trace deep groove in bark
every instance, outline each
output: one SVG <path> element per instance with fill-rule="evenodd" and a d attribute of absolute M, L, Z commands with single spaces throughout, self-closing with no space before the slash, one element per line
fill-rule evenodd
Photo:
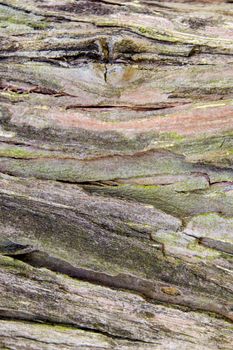
<path fill-rule="evenodd" d="M 81 268 L 74 267 L 70 264 L 53 256 L 50 256 L 46 253 L 37 250 L 30 247 L 32 252 L 20 253 L 24 246 L 12 253 L 6 251 L 5 255 L 24 262 L 36 268 L 46 268 L 52 271 L 64 274 L 81 280 L 115 289 L 126 290 L 138 293 L 147 299 L 164 303 L 168 303 L 172 305 L 179 305 L 187 307 L 191 310 L 196 310 L 215 313 L 229 321 L 233 321 L 233 317 L 231 317 L 229 311 L 223 307 L 214 307 L 206 306 L 202 304 L 186 302 L 182 301 L 182 296 L 180 292 L 174 297 L 164 294 L 160 291 L 156 292 L 157 286 L 149 281 L 139 279 L 133 276 L 121 274 L 114 276 L 108 275 L 104 273 Z M 163 290 L 162 284 L 159 288 Z"/>

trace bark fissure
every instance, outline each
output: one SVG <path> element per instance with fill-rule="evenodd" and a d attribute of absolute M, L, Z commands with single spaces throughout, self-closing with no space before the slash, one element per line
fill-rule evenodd
<path fill-rule="evenodd" d="M 140 343 L 149 344 L 153 344 L 153 342 L 145 341 L 141 340 L 118 336 L 113 335 L 109 333 L 92 328 L 83 327 L 81 326 L 77 326 L 73 324 L 69 324 L 59 323 L 55 321 L 45 320 L 30 320 L 31 323 L 37 325 L 35 324 L 41 325 L 41 324 L 49 326 L 64 326 L 71 329 L 81 330 L 87 332 L 87 336 L 89 332 L 96 334 L 104 335 L 113 340 L 120 340 L 129 341 L 140 344 Z M 14 317 L 1 317 L 0 315 L 0 321 L 3 320 L 18 321 L 16 322 L 24 321 L 28 321 L 27 317 L 25 319 L 18 317 L 20 318 Z M 56 345 L 58 343 L 52 343 L 49 341 L 42 341 L 40 340 L 38 341 L 44 344 L 52 344 Z M 25 337 L 21 336 L 17 336 L 16 339 L 18 338 L 22 338 L 34 340 L 34 337 L 30 338 L 30 336 Z M 66 343 L 62 344 L 63 343 L 59 343 L 60 346 L 64 345 L 68 345 Z M 7 336 L 6 334 L 6 337 L 12 337 L 11 335 Z"/>
<path fill-rule="evenodd" d="M 40 251 L 32 247 L 24 247 L 20 245 L 12 243 L 9 250 L 9 245 L 3 247 L 5 251 L 6 256 L 14 257 L 16 259 L 24 262 L 34 267 L 39 268 L 43 267 L 56 272 L 65 274 L 71 277 L 111 288 L 122 289 L 139 293 L 145 298 L 173 305 L 180 305 L 188 307 L 191 310 L 198 310 L 208 312 L 212 312 L 229 320 L 229 321 L 233 321 L 233 319 L 228 312 L 227 307 L 221 307 L 213 305 L 203 305 L 203 300 L 194 303 L 190 300 L 182 300 L 182 292 L 174 286 L 165 287 L 167 286 L 161 282 L 157 285 L 145 280 L 139 279 L 133 276 L 127 275 L 111 276 L 103 273 L 80 268 L 74 267 L 70 264 Z M 231 312 L 231 304 L 228 308 Z M 29 252 L 24 252 L 24 250 L 29 250 Z M 15 246 L 15 251 L 12 251 Z"/>

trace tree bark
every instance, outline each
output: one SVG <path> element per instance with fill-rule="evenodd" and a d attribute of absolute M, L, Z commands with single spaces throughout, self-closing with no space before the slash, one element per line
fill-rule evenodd
<path fill-rule="evenodd" d="M 195 349 L 233 349 L 233 259 L 233 138 L 233 5 L 222 1 L 127 1 L 5 0 L 0 2 L 0 185 L 0 349 L 7 349 Z"/>

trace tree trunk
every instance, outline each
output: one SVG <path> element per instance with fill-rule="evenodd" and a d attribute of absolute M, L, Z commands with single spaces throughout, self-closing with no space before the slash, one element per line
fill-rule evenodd
<path fill-rule="evenodd" d="M 0 1 L 0 230 L 0 349 L 7 349 L 156 349 L 233 349 L 233 238 L 233 5 L 222 1 L 184 2 L 104 0 L 100 1 L 48 0 Z"/>

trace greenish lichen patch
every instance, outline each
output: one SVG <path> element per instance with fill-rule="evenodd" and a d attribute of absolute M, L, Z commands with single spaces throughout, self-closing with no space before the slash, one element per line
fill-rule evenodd
<path fill-rule="evenodd" d="M 19 93 L 11 91 L 0 91 L 0 97 L 1 97 L 8 100 L 12 102 L 18 102 L 23 101 L 28 99 L 29 95 L 29 94 L 25 92 L 26 93 Z"/>
<path fill-rule="evenodd" d="M 124 184 L 114 187 L 107 186 L 109 187 L 96 188 L 95 186 L 88 188 L 92 192 L 121 197 L 122 198 L 136 200 L 140 202 L 152 205 L 157 208 L 175 216 L 184 218 L 201 213 L 207 213 L 211 211 L 221 211 L 228 216 L 233 216 L 233 197 L 225 194 L 224 188 L 216 190 L 208 187 L 208 182 L 205 180 L 199 183 L 197 178 L 197 182 L 192 180 L 189 184 L 185 183 L 166 185 L 136 185 Z M 177 191 L 175 186 L 179 186 Z"/>
<path fill-rule="evenodd" d="M 26 276 L 29 272 L 30 274 L 31 267 L 23 262 L 17 259 L 16 259 L 6 256 L 0 254 L 0 267 L 7 270 L 16 270 L 20 273 L 24 273 Z"/>
<path fill-rule="evenodd" d="M 221 257 L 221 253 L 217 251 L 216 250 L 201 246 L 197 240 L 194 241 L 189 243 L 187 247 L 190 250 L 194 253 L 196 257 L 199 257 L 200 261 L 203 261 L 203 258 L 207 259 L 209 262 Z"/>
<path fill-rule="evenodd" d="M 57 158 L 67 158 L 66 154 L 65 154 L 61 152 L 45 151 L 31 147 L 17 146 L 9 145 L 1 143 L 0 144 L 0 157 L 5 157 L 19 159 L 29 159 L 52 158 L 50 159 Z"/>
<path fill-rule="evenodd" d="M 212 213 L 207 213 L 199 215 L 192 217 L 187 226 L 186 231 L 191 234 L 195 235 L 198 237 L 206 237 L 226 242 L 233 243 L 232 233 L 233 229 L 233 217 L 225 217 L 214 212 Z"/>
<path fill-rule="evenodd" d="M 17 11 L 12 8 L 13 9 L 10 9 L 6 7 L 0 5 L 0 13 L 1 25 L 4 27 L 10 25 L 14 25 L 15 27 L 15 31 L 17 31 L 17 26 L 22 26 L 29 27 L 33 29 L 47 29 L 49 26 L 48 22 L 43 17 L 39 16 L 25 14 L 22 12 Z"/>
<path fill-rule="evenodd" d="M 10 147 L 0 147 L 0 157 L 19 158 L 23 158 L 23 159 L 27 158 L 29 159 L 33 158 L 37 158 L 44 154 L 43 153 L 43 152 L 31 152 L 19 147 L 12 147 L 8 146 Z"/>

